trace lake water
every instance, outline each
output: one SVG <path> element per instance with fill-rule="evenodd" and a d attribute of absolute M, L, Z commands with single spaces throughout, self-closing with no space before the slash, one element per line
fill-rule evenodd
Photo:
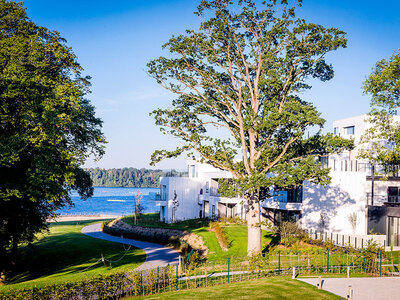
<path fill-rule="evenodd" d="M 62 208 L 56 212 L 62 215 L 91 215 L 95 214 L 124 215 L 134 214 L 136 199 L 142 195 L 142 199 L 139 203 L 145 207 L 145 213 L 152 212 L 158 212 L 160 208 L 155 205 L 155 193 L 159 193 L 159 188 L 133 188 L 111 187 L 94 187 L 94 193 L 92 197 L 86 200 L 82 200 L 76 192 L 73 192 L 71 196 L 74 206 L 70 208 Z"/>

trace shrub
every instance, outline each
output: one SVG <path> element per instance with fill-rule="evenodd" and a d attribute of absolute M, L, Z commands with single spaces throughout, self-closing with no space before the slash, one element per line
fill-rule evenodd
<path fill-rule="evenodd" d="M 219 224 L 218 222 L 211 222 L 210 224 L 212 231 L 216 232 L 215 233 L 221 248 L 225 250 L 227 250 L 229 246 L 229 244 L 226 236 Z"/>
<path fill-rule="evenodd" d="M 26 300 L 33 299 L 37 300 L 48 299 L 55 299 L 53 300 L 61 299 L 65 300 L 74 299 L 100 299 L 119 298 L 126 295 L 129 291 L 133 289 L 133 286 L 131 282 L 127 277 L 125 273 L 116 273 L 111 275 L 94 277 L 83 281 L 62 283 L 44 286 L 45 287 L 37 287 L 15 290 L 11 290 L 8 292 L 0 293 L 0 299 L 22 299 Z"/>
<path fill-rule="evenodd" d="M 298 241 L 305 239 L 307 235 L 306 234 L 298 225 L 297 223 L 288 221 L 284 221 L 276 228 L 276 232 L 280 235 L 281 241 L 281 243 L 288 247 L 292 246 L 294 244 Z"/>

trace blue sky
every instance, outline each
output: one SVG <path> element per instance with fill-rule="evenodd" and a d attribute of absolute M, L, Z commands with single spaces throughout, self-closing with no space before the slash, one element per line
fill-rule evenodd
<path fill-rule="evenodd" d="M 195 29 L 199 24 L 199 19 L 193 13 L 199 1 L 189 0 L 173 0 L 169 1 L 153 0 L 120 0 L 116 1 L 94 0 L 75 0 L 61 1 L 39 0 L 24 0 L 29 17 L 40 25 L 59 31 L 76 54 L 87 75 L 92 76 L 92 92 L 88 97 L 96 108 L 97 115 L 104 120 L 103 128 L 108 142 L 105 156 L 98 163 L 88 159 L 86 166 L 107 168 L 120 167 L 149 167 L 151 153 L 156 149 L 175 148 L 180 142 L 160 133 L 149 113 L 156 108 L 168 106 L 174 96 L 161 88 L 145 73 L 146 65 L 150 60 L 165 54 L 160 47 L 173 35 L 177 35 L 189 28 Z M 320 0 L 304 0 L 303 6 L 297 14 L 310 22 L 330 27 L 336 27 L 347 32 L 348 48 L 328 54 L 327 60 L 334 65 L 335 77 L 331 81 L 323 83 L 312 81 L 313 89 L 303 94 L 303 98 L 315 104 L 326 120 L 325 130 L 330 132 L 332 120 L 366 113 L 369 109 L 369 98 L 362 95 L 361 85 L 377 60 L 390 57 L 394 50 L 400 48 L 400 18 L 398 14 L 400 10 L 400 1 Z M 186 157 L 161 162 L 155 167 L 184 169 Z"/>

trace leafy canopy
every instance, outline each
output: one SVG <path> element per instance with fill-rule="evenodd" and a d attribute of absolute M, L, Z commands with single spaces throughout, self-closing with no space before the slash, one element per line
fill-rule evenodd
<path fill-rule="evenodd" d="M 360 152 L 359 156 L 372 162 L 383 166 L 385 173 L 389 173 L 396 172 L 400 163 L 400 122 L 394 118 L 393 113 L 400 105 L 400 49 L 393 53 L 389 60 L 384 59 L 376 63 L 371 73 L 364 83 L 363 87 L 365 94 L 371 95 L 371 105 L 372 109 L 369 115 L 369 122 L 373 125 L 366 132 L 361 141 L 364 145 Z"/>
<path fill-rule="evenodd" d="M 252 1 L 215 0 L 201 2 L 196 13 L 202 20 L 199 30 L 187 30 L 186 34 L 172 37 L 163 47 L 170 51 L 171 55 L 153 60 L 148 65 L 148 72 L 158 83 L 178 96 L 167 109 L 157 109 L 152 114 L 163 131 L 180 139 L 183 144 L 174 151 L 158 150 L 152 156 L 152 163 L 193 150 L 199 153 L 203 161 L 233 174 L 235 185 L 227 182 L 222 187 L 227 195 L 245 191 L 249 192 L 256 191 L 261 187 L 279 186 L 283 187 L 300 184 L 304 179 L 324 184 L 329 182 L 328 171 L 315 161 L 315 155 L 322 155 L 350 147 L 352 143 L 333 136 L 317 134 L 308 138 L 304 135 L 309 128 L 322 127 L 325 121 L 313 105 L 300 97 L 301 92 L 312 87 L 305 82 L 309 77 L 327 81 L 334 76 L 333 67 L 325 61 L 325 53 L 346 47 L 345 33 L 335 28 L 325 28 L 320 25 L 309 23 L 295 16 L 295 6 L 301 6 L 301 1 L 292 7 L 285 1 L 266 1 L 258 6 Z"/>
<path fill-rule="evenodd" d="M 15 251 L 19 242 L 31 242 L 36 232 L 46 227 L 46 219 L 53 214 L 59 207 L 70 204 L 69 190 L 76 189 L 85 199 L 93 193 L 90 176 L 79 167 L 90 153 L 100 157 L 104 153 L 103 145 L 105 141 L 101 129 L 101 120 L 95 117 L 94 108 L 85 97 L 89 90 L 89 78 L 81 75 L 82 68 L 78 63 L 74 54 L 59 33 L 37 25 L 28 18 L 22 4 L 12 1 L 0 0 L 0 253 L 0 257 L 5 257 L 7 251 L 11 248 Z M 0 272 L 3 263 L 1 259 Z"/>

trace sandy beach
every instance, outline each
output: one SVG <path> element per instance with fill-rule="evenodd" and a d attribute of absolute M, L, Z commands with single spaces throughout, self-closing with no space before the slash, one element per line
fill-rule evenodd
<path fill-rule="evenodd" d="M 100 214 L 98 215 L 67 215 L 59 216 L 55 218 L 47 220 L 49 221 L 47 222 L 56 222 L 75 221 L 91 220 L 104 219 L 114 219 L 120 216 L 116 215 L 110 215 L 104 214 Z"/>

